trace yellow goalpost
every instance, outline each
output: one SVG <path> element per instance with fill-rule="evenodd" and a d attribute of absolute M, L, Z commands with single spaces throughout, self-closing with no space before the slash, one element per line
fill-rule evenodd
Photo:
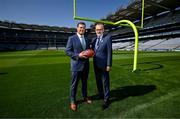
<path fill-rule="evenodd" d="M 76 16 L 76 0 L 74 0 L 74 19 L 76 20 L 80 20 L 93 22 L 97 22 L 106 24 L 115 25 L 130 27 L 133 29 L 135 37 L 135 42 L 134 53 L 134 57 L 133 68 L 132 72 L 136 71 L 137 67 L 137 63 L 138 51 L 138 38 L 139 40 L 138 36 L 139 37 L 137 28 L 143 28 L 144 14 L 144 0 L 142 0 L 142 7 L 141 22 L 141 26 L 137 26 L 132 22 L 129 20 L 122 20 L 115 22 L 108 21 L 98 20 L 93 19 L 89 18 L 87 18 Z"/>

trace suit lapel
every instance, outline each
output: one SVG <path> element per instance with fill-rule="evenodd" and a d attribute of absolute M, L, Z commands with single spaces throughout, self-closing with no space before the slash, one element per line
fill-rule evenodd
<path fill-rule="evenodd" d="M 92 41 L 92 47 L 95 51 L 96 38 L 93 38 Z"/>
<path fill-rule="evenodd" d="M 88 44 L 89 46 L 87 39 L 85 37 L 86 48 L 84 49 L 88 49 Z"/>

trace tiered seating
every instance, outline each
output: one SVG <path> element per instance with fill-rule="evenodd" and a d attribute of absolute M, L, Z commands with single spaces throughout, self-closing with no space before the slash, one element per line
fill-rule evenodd
<path fill-rule="evenodd" d="M 179 39 L 180 29 L 180 10 L 176 10 L 178 11 L 169 12 L 171 11 L 167 12 L 161 13 L 156 16 L 153 16 L 148 19 L 147 18 L 144 22 L 144 28 L 139 30 L 139 50 L 162 50 L 167 51 L 172 50 L 176 50 L 180 49 L 180 42 L 179 44 L 180 38 Z M 131 29 L 124 27 L 120 27 L 110 32 L 112 36 L 114 45 L 115 50 L 116 49 L 118 48 L 128 50 L 133 50 L 134 48 L 134 44 L 130 44 L 127 46 L 122 48 L 121 45 L 122 42 L 126 41 L 129 43 L 130 41 L 134 41 L 134 33 Z M 119 48 L 118 46 L 119 44 Z"/>
<path fill-rule="evenodd" d="M 38 45 L 38 48 L 36 49 L 43 50 L 47 50 L 48 49 L 48 45 L 46 44 L 42 44 Z"/>
<path fill-rule="evenodd" d="M 37 45 L 35 44 L 29 44 L 23 49 L 28 50 L 36 50 L 37 49 Z"/>
<path fill-rule="evenodd" d="M 17 44 L 16 46 L 16 50 L 24 50 L 26 46 L 26 44 Z"/>
<path fill-rule="evenodd" d="M 165 41 L 165 39 L 158 39 L 156 40 L 148 40 L 148 41 L 143 43 L 142 40 L 139 44 L 139 49 L 142 50 L 147 50 L 154 46 L 155 46 Z"/>
<path fill-rule="evenodd" d="M 119 49 L 124 49 L 128 46 L 132 44 L 131 42 L 121 42 L 119 43 L 113 43 L 112 46 L 114 50 Z"/>
<path fill-rule="evenodd" d="M 2 44 L 4 45 L 4 49 L 7 50 L 15 50 L 16 48 L 16 44 L 6 43 L 7 44 Z"/>
<path fill-rule="evenodd" d="M 166 50 L 170 51 L 176 49 L 179 45 L 180 47 L 180 38 L 173 38 L 175 39 L 170 39 L 163 42 L 148 49 L 153 50 L 165 50 L 168 51 Z"/>

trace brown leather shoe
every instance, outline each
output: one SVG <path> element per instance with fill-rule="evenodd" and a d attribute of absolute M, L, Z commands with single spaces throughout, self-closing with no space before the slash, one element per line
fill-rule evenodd
<path fill-rule="evenodd" d="M 84 100 L 86 103 L 91 104 L 92 102 L 92 100 L 90 98 L 86 97 L 85 96 Z"/>
<path fill-rule="evenodd" d="M 71 103 L 70 106 L 71 110 L 73 111 L 77 111 L 77 105 L 75 103 Z"/>

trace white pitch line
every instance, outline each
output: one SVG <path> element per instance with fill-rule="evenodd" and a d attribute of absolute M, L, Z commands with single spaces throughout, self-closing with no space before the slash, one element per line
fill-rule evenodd
<path fill-rule="evenodd" d="M 120 118 L 124 118 L 128 115 L 132 113 L 137 112 L 141 110 L 149 107 L 155 104 L 157 104 L 167 100 L 175 96 L 176 96 L 180 95 L 180 91 L 178 90 L 179 91 L 170 92 L 166 95 L 164 95 L 160 97 L 156 98 L 150 102 L 149 103 L 145 103 L 140 105 L 135 106 L 137 107 L 132 108 L 122 116 L 120 116 Z"/>

